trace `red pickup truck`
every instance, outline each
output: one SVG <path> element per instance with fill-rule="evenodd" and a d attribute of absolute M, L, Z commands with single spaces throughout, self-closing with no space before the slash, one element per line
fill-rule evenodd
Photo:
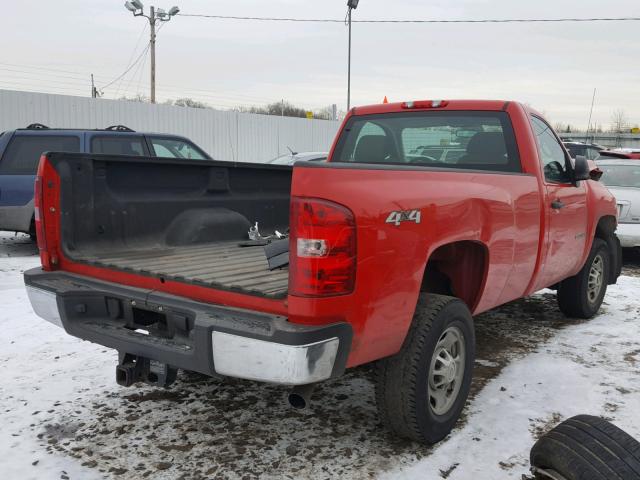
<path fill-rule="evenodd" d="M 25 272 L 25 281 L 34 312 L 76 336 L 119 351 L 116 379 L 123 386 L 142 381 L 163 387 L 171 383 L 180 369 L 294 386 L 289 400 L 296 406 L 304 406 L 315 383 L 342 375 L 345 369 L 377 361 L 376 393 L 381 420 L 397 435 L 432 444 L 450 433 L 463 408 L 470 386 L 474 361 L 474 315 L 548 287 L 557 290 L 560 309 L 570 316 L 587 318 L 597 314 L 608 284 L 615 283 L 621 269 L 615 199 L 597 180 L 599 172 L 582 157 L 572 160 L 546 120 L 523 104 L 501 101 L 418 101 L 353 108 L 347 115 L 325 163 L 303 162 L 288 166 L 47 152 L 41 159 L 36 182 L 36 224 L 42 267 Z"/>

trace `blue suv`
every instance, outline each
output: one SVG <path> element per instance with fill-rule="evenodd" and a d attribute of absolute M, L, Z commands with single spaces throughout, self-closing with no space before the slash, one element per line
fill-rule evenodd
<path fill-rule="evenodd" d="M 34 181 L 39 158 L 44 151 L 54 151 L 164 157 L 192 159 L 211 159 L 205 152 L 185 137 L 162 134 L 140 133 L 121 125 L 112 126 L 102 130 L 70 129 L 59 129 L 49 128 L 41 124 L 32 124 L 25 128 L 0 133 L 0 230 L 22 232 L 34 235 Z"/>

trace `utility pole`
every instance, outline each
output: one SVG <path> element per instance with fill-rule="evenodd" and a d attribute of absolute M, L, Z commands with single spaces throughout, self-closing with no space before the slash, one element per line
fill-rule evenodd
<path fill-rule="evenodd" d="M 350 95 L 351 73 L 351 40 L 352 10 L 357 8 L 359 0 L 348 0 L 347 4 L 348 6 L 348 62 L 348 76 L 347 99 L 347 110 L 351 109 L 350 108 Z"/>
<path fill-rule="evenodd" d="M 179 9 L 176 5 L 167 12 L 160 8 L 156 9 L 154 6 L 150 6 L 149 15 L 144 15 L 144 6 L 140 0 L 132 0 L 125 2 L 125 8 L 133 13 L 134 16 L 142 16 L 148 19 L 150 27 L 150 41 L 149 45 L 151 61 L 150 82 L 150 99 L 151 103 L 156 103 L 156 66 L 155 55 L 156 33 L 156 25 L 157 21 L 168 21 L 174 16 L 179 13 Z"/>
<path fill-rule="evenodd" d="M 94 76 L 95 75 L 91 74 L 91 96 L 92 98 L 96 98 L 97 96 L 96 88 L 94 82 Z"/>

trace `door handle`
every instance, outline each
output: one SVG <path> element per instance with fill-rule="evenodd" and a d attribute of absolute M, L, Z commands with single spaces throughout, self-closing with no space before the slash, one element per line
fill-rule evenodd
<path fill-rule="evenodd" d="M 565 205 L 562 201 L 558 200 L 555 200 L 551 202 L 551 205 L 552 209 L 560 209 L 564 207 Z"/>

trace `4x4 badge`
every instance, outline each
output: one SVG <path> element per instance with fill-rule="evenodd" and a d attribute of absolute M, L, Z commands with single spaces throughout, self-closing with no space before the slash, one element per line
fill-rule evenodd
<path fill-rule="evenodd" d="M 401 222 L 406 221 L 412 221 L 419 225 L 421 218 L 421 214 L 420 210 L 415 210 L 399 211 L 395 211 L 391 212 L 387 218 L 385 223 L 391 223 L 397 226 L 399 226 Z"/>

